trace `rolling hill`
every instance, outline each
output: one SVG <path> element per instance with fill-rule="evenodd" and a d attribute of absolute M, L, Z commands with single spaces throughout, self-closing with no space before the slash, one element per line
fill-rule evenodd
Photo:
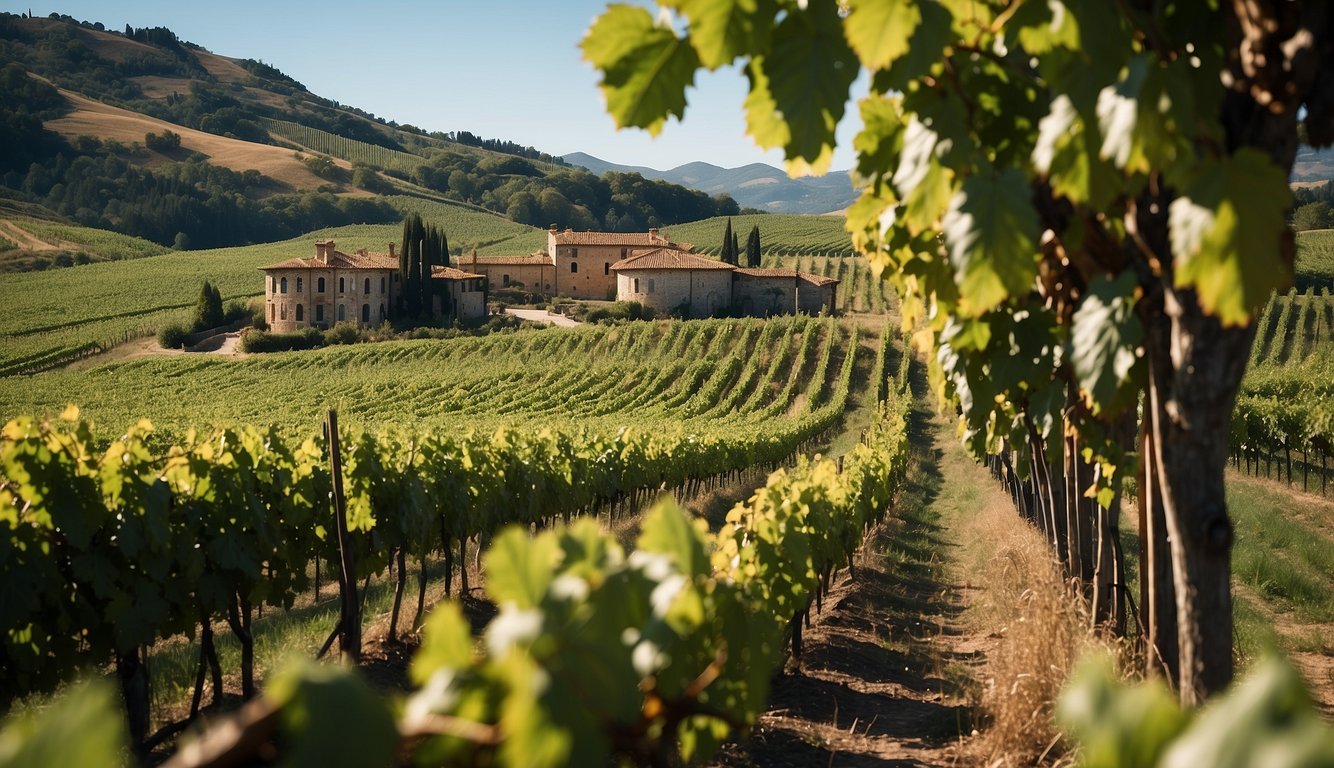
<path fill-rule="evenodd" d="M 783 170 L 764 164 L 755 163 L 735 168 L 726 168 L 703 162 L 693 162 L 665 171 L 639 166 L 629 166 L 612 163 L 582 152 L 562 156 L 567 163 L 583 167 L 598 175 L 609 172 L 638 173 L 646 178 L 667 181 L 711 194 L 729 194 L 742 206 L 776 213 L 823 214 L 842 211 L 857 198 L 847 172 L 832 172 L 823 177 L 789 178 Z"/>
<path fill-rule="evenodd" d="M 183 250 L 272 242 L 328 227 L 393 222 L 400 214 L 383 196 L 406 195 L 488 211 L 525 226 L 637 231 L 739 211 L 736 202 L 671 183 L 631 176 L 608 182 L 533 148 L 466 132 L 426 132 L 313 94 L 299 82 L 261 61 L 227 57 L 180 39 L 170 29 L 126 27 L 123 33 L 57 14 L 46 18 L 0 12 L 0 143 L 10 152 L 0 152 L 0 201 L 38 207 L 37 218 L 113 231 Z M 33 250 L 31 239 L 15 234 L 0 244 L 8 269 L 35 269 L 63 265 L 81 252 L 93 261 L 116 257 L 81 248 L 62 260 L 56 250 Z"/>

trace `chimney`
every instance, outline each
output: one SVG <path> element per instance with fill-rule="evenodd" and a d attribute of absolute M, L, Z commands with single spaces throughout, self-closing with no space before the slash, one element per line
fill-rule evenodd
<path fill-rule="evenodd" d="M 548 231 L 553 233 L 558 231 L 558 225 L 554 223 L 553 223 L 549 225 L 549 229 Z"/>
<path fill-rule="evenodd" d="M 655 240 L 659 237 L 657 228 L 650 228 L 648 231 L 650 238 Z"/>
<path fill-rule="evenodd" d="M 359 249 L 358 254 L 362 257 L 366 257 L 368 254 L 368 250 L 365 248 L 361 248 L 363 249 Z"/>
<path fill-rule="evenodd" d="M 391 258 L 396 258 L 395 247 L 395 243 L 391 242 L 388 245 L 388 253 Z"/>
<path fill-rule="evenodd" d="M 317 252 L 317 259 L 322 263 L 327 264 L 333 253 L 335 248 L 335 242 L 332 240 L 317 240 L 315 244 Z"/>

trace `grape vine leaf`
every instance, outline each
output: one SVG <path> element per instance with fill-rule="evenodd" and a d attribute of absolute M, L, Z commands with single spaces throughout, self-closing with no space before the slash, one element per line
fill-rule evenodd
<path fill-rule="evenodd" d="M 884 69 L 910 49 L 909 42 L 922 19 L 921 11 L 917 4 L 908 0 L 851 0 L 849 13 L 844 21 L 847 40 L 866 68 L 873 70 Z"/>
<path fill-rule="evenodd" d="M 1292 198 L 1285 175 L 1261 150 L 1247 147 L 1229 156 L 1203 162 L 1198 171 L 1180 181 L 1180 195 L 1169 207 L 1169 236 L 1176 261 L 1175 286 L 1195 288 L 1204 311 L 1217 315 L 1223 325 L 1244 325 L 1273 292 L 1289 284 L 1293 268 L 1273 248 L 1286 232 L 1286 211 Z"/>
<path fill-rule="evenodd" d="M 712 566 L 699 530 L 681 509 L 674 504 L 668 502 L 657 505 L 649 514 L 643 524 L 641 533 L 636 545 L 639 550 L 667 555 L 674 563 L 681 573 L 691 577 L 707 574 Z"/>
<path fill-rule="evenodd" d="M 710 70 L 731 63 L 737 56 L 752 54 L 767 48 L 777 6 L 774 0 L 667 0 L 660 5 L 680 10 L 689 18 L 690 40 L 702 64 Z"/>
<path fill-rule="evenodd" d="M 784 148 L 789 175 L 824 174 L 832 161 L 835 129 L 845 110 L 849 90 L 859 71 L 857 58 L 847 45 L 836 3 L 831 0 L 811 0 L 804 9 L 791 9 L 773 30 L 769 54 L 754 57 L 750 68 L 751 92 L 746 101 L 748 127 L 752 137 L 764 148 Z"/>
<path fill-rule="evenodd" d="M 8 718 L 0 729 L 0 768 L 30 768 L 34 766 L 88 766 L 96 768 L 109 768 L 126 765 L 128 740 L 117 694 L 109 683 L 99 680 L 65 691 L 51 707 L 34 708 L 20 716 Z"/>
<path fill-rule="evenodd" d="M 1143 340 L 1143 329 L 1134 309 L 1135 274 L 1127 270 L 1112 281 L 1099 274 L 1090 284 L 1083 300 L 1073 316 L 1069 346 L 1069 359 L 1083 397 L 1094 415 L 1102 413 L 1114 414 L 1135 403 L 1139 389 L 1132 374 L 1142 359 L 1136 352 Z"/>
<path fill-rule="evenodd" d="M 1206 707 L 1183 736 L 1172 744 L 1159 764 L 1164 768 L 1183 768 L 1208 765 L 1217 768 L 1240 768 L 1263 765 L 1267 768 L 1312 768 L 1334 765 L 1334 730 L 1327 725 L 1313 705 L 1298 673 L 1286 662 L 1271 656 L 1255 666 L 1244 681 L 1223 698 Z"/>
<path fill-rule="evenodd" d="M 423 638 L 422 645 L 414 656 L 410 668 L 411 679 L 418 685 L 424 685 L 436 671 L 443 668 L 454 669 L 464 668 L 472 661 L 474 644 L 469 625 L 459 604 L 451 600 L 440 603 L 431 611 L 422 628 Z"/>
<path fill-rule="evenodd" d="M 520 610 L 536 608 L 541 602 L 553 578 L 555 567 L 560 553 L 558 544 L 552 536 L 530 537 L 527 532 L 517 527 L 510 527 L 497 536 L 485 556 L 486 591 L 497 604 L 513 603 Z"/>
<path fill-rule="evenodd" d="M 1082 764 L 1088 768 L 1153 768 L 1166 745 L 1183 730 L 1189 720 L 1180 710 L 1173 695 L 1155 678 L 1127 687 L 1118 686 L 1109 659 L 1091 657 L 1081 662 L 1058 701 L 1057 722 L 1078 740 L 1081 747 Z"/>
<path fill-rule="evenodd" d="M 398 736 L 394 720 L 384 700 L 353 672 L 343 668 L 299 661 L 284 669 L 267 687 L 264 694 L 279 706 L 285 765 L 297 768 L 324 768 L 331 765 L 391 765 Z M 346 736 L 354 733 L 357 737 L 351 739 Z"/>
<path fill-rule="evenodd" d="M 1031 288 L 1037 273 L 1037 217 L 1029 200 L 1029 188 L 1022 172 L 1014 167 L 1000 172 L 991 169 L 969 177 L 951 201 L 943 221 L 950 259 L 960 291 L 960 303 L 966 314 L 977 316 L 998 305 L 1009 296 L 1019 294 Z"/>
<path fill-rule="evenodd" d="M 593 24 L 581 44 L 584 58 L 604 73 L 600 86 L 606 98 L 607 109 L 619 127 L 630 126 L 644 128 L 654 136 L 660 132 L 668 116 L 683 117 L 686 105 L 685 88 L 692 83 L 699 60 L 694 48 L 667 26 L 659 26 L 645 8 L 623 4 L 612 4 Z"/>

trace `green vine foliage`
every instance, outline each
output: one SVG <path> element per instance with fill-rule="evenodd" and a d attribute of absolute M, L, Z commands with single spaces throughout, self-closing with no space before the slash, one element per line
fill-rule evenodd
<path fill-rule="evenodd" d="M 615 759 L 654 764 L 705 759 L 726 737 L 753 724 L 765 705 L 770 677 L 784 657 L 791 621 L 802 614 L 830 571 L 848 564 L 868 527 L 882 519 L 906 474 L 908 397 L 890 396 L 861 443 L 842 462 L 811 458 L 772 473 L 764 487 L 734 508 L 716 534 L 669 500 L 648 513 L 635 548 L 628 553 L 591 518 L 551 527 L 534 537 L 524 525 L 499 530 L 485 556 L 486 593 L 500 610 L 476 640 L 458 602 L 445 602 L 430 615 L 409 673 L 416 688 L 396 702 L 374 694 L 352 671 L 300 661 L 276 676 L 233 726 L 199 738 L 220 740 L 239 764 L 276 750 L 292 765 L 385 765 L 405 756 L 420 764 L 537 766 L 604 765 Z M 95 697 L 62 698 L 50 716 L 27 718 L 0 731 L 0 765 L 120 764 L 123 725 L 110 696 L 98 688 Z M 368 462 L 349 469 L 349 495 L 375 496 Z M 197 487 L 249 476 L 228 464 L 198 479 Z M 428 450 L 381 443 L 378 452 L 408 458 L 431 455 Z M 80 433 L 77 421 L 40 434 L 44 443 Z M 505 477 L 494 464 L 475 477 L 494 478 L 498 494 Z M 515 451 L 516 438 L 501 433 L 497 452 Z M 91 764 L 77 761 L 92 744 L 104 751 Z M 38 481 L 18 480 L 27 495 L 40 486 Z M 404 477 L 382 463 L 383 477 Z M 87 733 L 68 735 L 67 721 Z M 515 468 L 527 460 L 513 453 Z"/>
<path fill-rule="evenodd" d="M 847 213 L 853 241 L 904 293 L 905 324 L 930 356 L 938 394 L 961 408 L 964 442 L 978 454 L 1027 444 L 1032 423 L 1049 442 L 1059 437 L 1057 413 L 1069 379 L 1075 382 L 1091 415 L 1106 421 L 1132 405 L 1144 382 L 1141 321 L 1134 310 L 1145 278 L 1120 251 L 1135 238 L 1124 223 L 1143 190 L 1165 184 L 1178 191 L 1168 216 L 1176 287 L 1197 291 L 1202 306 L 1226 325 L 1247 324 L 1272 291 L 1291 281 L 1291 266 L 1278 256 L 1289 198 L 1284 171 L 1258 150 L 1228 151 L 1219 119 L 1226 38 L 1222 16 L 1203 3 L 1167 3 L 1156 16 L 1095 0 L 1014 3 L 953 0 L 726 0 L 722 2 L 662 2 L 685 22 L 674 26 L 632 6 L 611 6 L 582 41 L 586 58 L 602 71 L 608 110 L 620 125 L 657 129 L 672 115 L 680 118 L 695 69 L 740 63 L 751 82 L 745 106 L 749 134 L 761 147 L 783 150 L 792 174 L 827 169 L 851 84 L 860 69 L 869 75 L 870 89 L 859 105 L 864 128 L 854 141 L 862 197 Z M 1115 466 L 1116 446 L 1097 446 Z"/>

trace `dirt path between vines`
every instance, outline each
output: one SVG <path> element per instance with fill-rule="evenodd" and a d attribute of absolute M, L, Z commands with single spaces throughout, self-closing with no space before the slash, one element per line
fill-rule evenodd
<path fill-rule="evenodd" d="M 976 550 L 994 547 L 981 536 L 963 542 L 960 531 L 975 532 L 959 520 L 976 517 L 983 507 L 1002 509 L 1009 502 L 980 466 L 963 457 L 943 423 L 916 412 L 910 438 L 914 448 L 908 483 L 897 502 L 893 518 L 875 532 L 857 557 L 855 576 L 844 570 L 804 636 L 805 651 L 799 663 L 791 661 L 773 683 L 768 712 L 761 717 L 748 742 L 728 746 L 717 763 L 724 766 L 943 766 L 971 764 L 976 712 L 987 655 L 996 641 L 965 614 L 981 598 L 982 588 L 961 577 L 967 572 L 959 563 L 977 559 Z"/>

